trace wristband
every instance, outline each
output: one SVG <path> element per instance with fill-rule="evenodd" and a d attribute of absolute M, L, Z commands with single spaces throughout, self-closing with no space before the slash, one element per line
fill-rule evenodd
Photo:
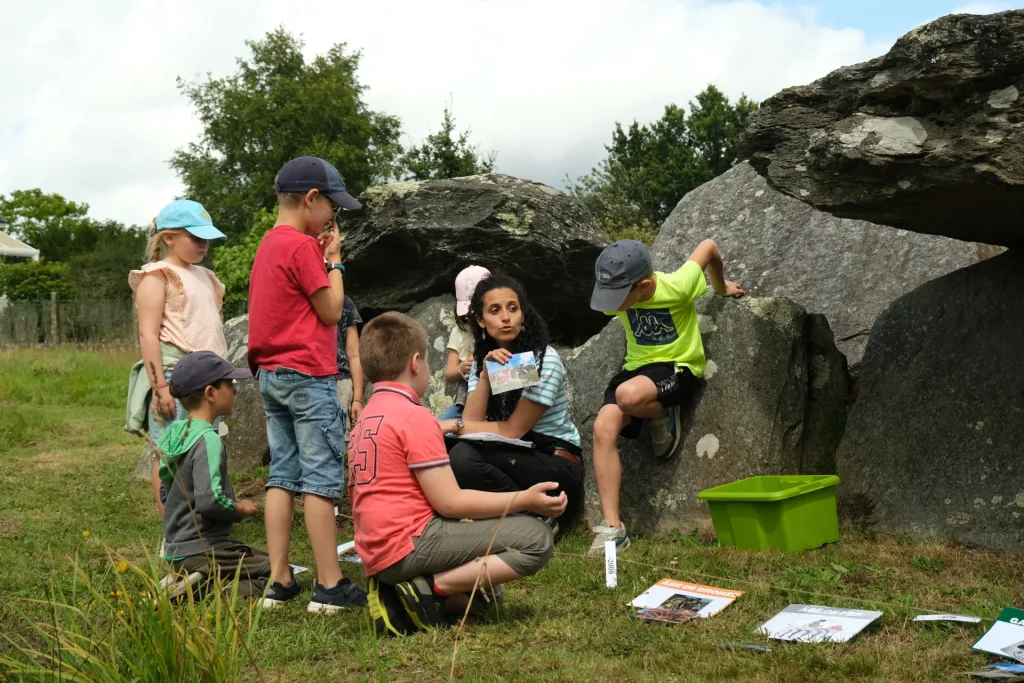
<path fill-rule="evenodd" d="M 344 276 L 346 270 L 344 264 L 336 264 L 328 263 L 326 267 L 328 274 L 333 270 L 339 270 L 342 274 Z"/>
<path fill-rule="evenodd" d="M 364 401 L 361 399 L 353 399 L 353 403 L 358 402 L 365 405 Z"/>
<path fill-rule="evenodd" d="M 156 388 L 159 389 L 166 388 L 169 386 L 165 383 L 161 384 L 158 384 Z"/>

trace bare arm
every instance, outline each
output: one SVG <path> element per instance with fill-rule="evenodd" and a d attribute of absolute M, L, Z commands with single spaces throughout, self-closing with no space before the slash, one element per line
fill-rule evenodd
<path fill-rule="evenodd" d="M 329 287 L 317 290 L 310 296 L 311 302 L 320 320 L 327 325 L 335 325 L 341 320 L 344 304 L 344 290 L 343 277 L 341 271 L 337 269 L 333 269 L 328 272 Z M 332 232 L 321 234 L 318 240 L 321 246 L 325 260 L 330 264 L 341 264 L 341 242 L 338 226 L 334 222 Z"/>
<path fill-rule="evenodd" d="M 520 398 L 512 414 L 507 421 L 497 422 L 480 421 L 476 420 L 465 422 L 462 433 L 479 433 L 483 432 L 497 434 L 507 438 L 519 439 L 532 429 L 548 408 L 543 405 L 524 398 Z M 462 419 L 465 419 L 465 411 Z"/>
<path fill-rule="evenodd" d="M 444 374 L 445 381 L 450 384 L 457 384 L 462 380 L 461 369 L 461 360 L 459 357 L 458 352 L 453 349 L 449 349 Z"/>
<path fill-rule="evenodd" d="M 140 349 L 147 375 L 156 395 L 158 385 L 166 383 L 162 371 L 162 356 L 160 348 L 160 332 L 166 295 L 166 278 L 161 272 L 152 272 L 143 277 L 136 291 L 136 304 L 138 311 L 138 325 Z"/>
<path fill-rule="evenodd" d="M 708 274 L 715 292 L 724 296 L 741 296 L 744 292 L 738 285 L 725 279 L 724 263 L 720 252 L 716 243 L 711 239 L 702 241 L 690 256 L 688 260 L 696 263 Z"/>
<path fill-rule="evenodd" d="M 559 484 L 552 482 L 539 483 L 525 491 L 510 493 L 495 493 L 460 488 L 450 465 L 414 469 L 418 482 L 434 509 L 444 517 L 452 519 L 487 519 L 500 517 L 507 509 L 509 514 L 531 511 L 546 516 L 559 517 L 566 509 L 567 501 L 565 492 L 561 492 L 558 497 L 548 496 L 545 492 L 557 489 Z"/>
<path fill-rule="evenodd" d="M 346 354 L 349 360 L 351 374 L 353 385 L 353 403 L 358 401 L 361 407 L 364 401 L 364 390 L 365 382 L 359 354 L 360 351 L 358 331 L 354 325 L 346 330 Z"/>
<path fill-rule="evenodd" d="M 330 286 L 316 291 L 309 297 L 319 319 L 326 325 L 335 325 L 341 320 L 344 302 L 344 290 L 343 277 L 340 270 L 333 269 L 328 274 Z"/>

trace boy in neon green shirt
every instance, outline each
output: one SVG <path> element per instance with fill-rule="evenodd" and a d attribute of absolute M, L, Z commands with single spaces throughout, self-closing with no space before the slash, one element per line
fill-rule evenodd
<path fill-rule="evenodd" d="M 595 269 L 596 281 L 591 304 L 593 309 L 618 316 L 626 332 L 627 348 L 623 371 L 612 378 L 594 425 L 594 470 L 604 518 L 601 525 L 594 527 L 595 538 L 588 555 L 602 555 L 605 541 L 613 540 L 621 551 L 629 546 L 629 539 L 620 516 L 621 463 L 617 443 L 618 436 L 637 439 L 644 420 L 651 419 L 652 447 L 657 458 L 670 458 L 680 442 L 679 407 L 693 392 L 704 373 L 706 362 L 694 303 L 707 289 L 704 272 L 708 271 L 715 292 L 724 296 L 742 297 L 743 291 L 738 285 L 725 279 L 723 261 L 717 246 L 711 239 L 703 241 L 675 273 L 655 272 L 649 251 L 643 243 L 624 239 L 607 247 L 598 258 Z"/>

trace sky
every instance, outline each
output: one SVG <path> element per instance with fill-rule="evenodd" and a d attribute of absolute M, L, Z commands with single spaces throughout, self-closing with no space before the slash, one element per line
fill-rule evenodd
<path fill-rule="evenodd" d="M 184 189 L 167 162 L 176 150 L 199 138 L 201 129 L 175 80 L 233 74 L 236 58 L 248 55 L 245 43 L 280 25 L 304 39 L 307 58 L 341 42 L 364 53 L 359 74 L 370 108 L 401 117 L 407 147 L 438 127 L 445 104 L 451 102 L 459 128 L 468 127 L 482 151 L 497 151 L 497 171 L 563 187 L 565 176 L 578 177 L 600 162 L 615 122 L 653 121 L 669 103 L 685 104 L 711 82 L 733 99 L 745 94 L 760 101 L 788 86 L 810 82 L 834 69 L 883 54 L 899 36 L 921 24 L 951 12 L 984 13 L 1024 7 L 1024 0 L 589 0 L 375 0 L 307 0 L 302 3 L 262 0 L 108 0 L 42 0 L 38 3 L 0 0 L 3 33 L 0 48 L 0 194 L 35 187 L 89 204 L 92 217 L 142 225 Z"/>

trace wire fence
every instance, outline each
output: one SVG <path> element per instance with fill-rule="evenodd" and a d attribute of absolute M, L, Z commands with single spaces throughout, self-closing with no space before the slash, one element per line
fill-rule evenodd
<path fill-rule="evenodd" d="M 137 319 L 135 307 L 131 300 L 77 298 L 59 299 L 54 293 L 49 300 L 25 301 L 9 301 L 0 299 L 0 345 L 37 345 L 41 344 L 108 345 L 130 344 L 137 342 Z"/>

